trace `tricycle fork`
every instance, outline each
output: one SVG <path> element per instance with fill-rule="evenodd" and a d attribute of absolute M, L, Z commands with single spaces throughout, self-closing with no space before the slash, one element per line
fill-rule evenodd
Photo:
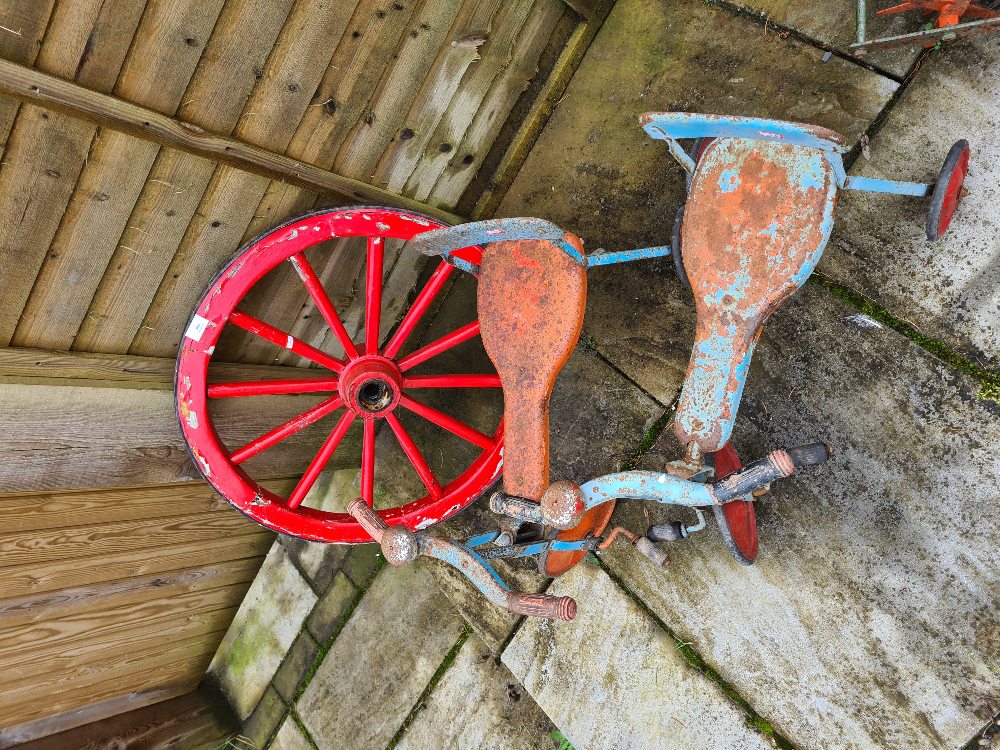
<path fill-rule="evenodd" d="M 577 605 L 572 597 L 512 591 L 485 559 L 468 544 L 463 545 L 432 534 L 416 533 L 404 526 L 396 525 L 390 526 L 371 508 L 359 497 L 349 505 L 348 512 L 380 545 L 386 560 L 395 567 L 413 562 L 419 555 L 434 558 L 450 565 L 464 575 L 494 604 L 515 614 L 568 621 L 576 616 Z M 472 542 L 483 544 L 491 541 L 478 536 Z"/>

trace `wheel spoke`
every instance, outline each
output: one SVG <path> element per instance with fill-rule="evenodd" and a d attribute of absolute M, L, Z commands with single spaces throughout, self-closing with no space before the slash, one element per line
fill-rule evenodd
<path fill-rule="evenodd" d="M 380 317 L 382 298 L 383 270 L 383 241 L 381 237 L 369 237 L 367 250 L 365 314 L 365 348 L 367 354 L 378 354 Z"/>
<path fill-rule="evenodd" d="M 230 459 L 235 464 L 239 464 L 282 441 L 339 408 L 343 403 L 339 395 L 334 395 L 289 420 L 261 436 L 251 441 L 231 454 Z"/>
<path fill-rule="evenodd" d="M 350 410 L 346 410 L 312 461 L 304 474 L 289 496 L 287 505 L 289 509 L 295 509 L 301 504 L 331 457 L 336 450 L 354 419 L 355 415 Z"/>
<path fill-rule="evenodd" d="M 326 291 L 314 270 L 304 254 L 300 252 L 290 257 L 289 260 L 295 268 L 324 319 L 337 338 L 348 357 L 354 358 L 358 357 L 358 352 Z"/>
<path fill-rule="evenodd" d="M 400 371 L 404 372 L 478 335 L 480 331 L 480 321 L 475 321 L 446 335 L 408 355 L 397 362 Z"/>
<path fill-rule="evenodd" d="M 446 261 L 442 260 L 433 274 L 416 298 L 384 350 L 383 355 L 391 359 L 396 356 L 408 337 L 420 321 L 433 301 L 437 296 L 455 268 L 455 267 Z"/>
<path fill-rule="evenodd" d="M 402 425 L 394 413 L 390 412 L 385 417 L 396 437 L 405 454 L 410 461 L 432 498 L 437 499 L 443 495 L 443 491 L 426 461 L 409 434 Z"/>
<path fill-rule="evenodd" d="M 343 362 L 303 342 L 296 339 L 288 333 L 270 325 L 252 316 L 237 310 L 230 314 L 229 321 L 243 329 L 320 365 L 336 372 L 342 371 L 344 367 Z"/>
<path fill-rule="evenodd" d="M 332 391 L 337 390 L 339 381 L 335 378 L 308 378 L 280 380 L 227 382 L 208 385 L 207 394 L 209 398 L 224 398 L 269 395 L 277 395 Z"/>
<path fill-rule="evenodd" d="M 452 375 L 417 375 L 403 377 L 402 388 L 502 388 L 500 375 L 490 374 L 454 374 Z"/>
<path fill-rule="evenodd" d="M 373 505 L 375 459 L 375 419 L 365 419 L 364 424 L 362 451 L 362 459 L 360 483 L 360 491 L 361 497 L 371 508 Z"/>
<path fill-rule="evenodd" d="M 493 439 L 468 425 L 434 408 L 410 398 L 406 394 L 402 394 L 400 400 L 401 405 L 446 430 L 484 449 L 492 449 L 496 443 Z"/>

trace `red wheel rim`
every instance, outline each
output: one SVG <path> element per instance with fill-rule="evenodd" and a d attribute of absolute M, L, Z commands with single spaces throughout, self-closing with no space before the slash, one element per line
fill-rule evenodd
<path fill-rule="evenodd" d="M 360 495 L 372 506 L 375 470 L 376 424 L 386 422 L 428 494 L 399 507 L 377 511 L 386 522 L 421 530 L 452 516 L 481 495 L 499 476 L 502 464 L 502 423 L 489 435 L 413 397 L 413 390 L 431 388 L 501 388 L 496 374 L 417 375 L 411 370 L 479 334 L 476 320 L 402 357 L 401 349 L 456 268 L 442 260 L 383 347 L 379 340 L 383 279 L 383 245 L 386 238 L 405 240 L 445 224 L 421 214 L 380 207 L 328 209 L 293 219 L 247 245 L 219 273 L 194 312 L 181 343 L 177 369 L 176 398 L 182 433 L 199 472 L 222 496 L 255 521 L 274 530 L 315 541 L 349 543 L 368 542 L 371 538 L 347 513 L 334 513 L 303 506 L 302 502 L 354 422 L 361 422 Z M 237 309 L 244 296 L 265 274 L 287 261 L 293 265 L 315 305 L 346 353 L 341 361 Z M 214 349 L 227 322 L 329 369 L 329 377 L 298 380 L 237 382 L 208 385 L 208 370 Z M 303 251 L 335 237 L 366 237 L 364 343 L 354 344 Z M 210 404 L 214 399 L 314 392 L 319 400 L 313 407 L 234 450 L 223 444 L 212 422 Z M 338 413 L 322 446 L 286 499 L 272 492 L 253 480 L 240 464 L 322 418 Z M 479 448 L 476 458 L 458 476 L 442 486 L 396 413 L 404 408 Z M 483 250 L 473 245 L 455 256 L 478 265 Z"/>
<path fill-rule="evenodd" d="M 945 234 L 954 215 L 961 196 L 961 191 L 967 174 L 971 150 L 967 142 L 959 141 L 953 146 L 945 160 L 939 180 L 932 193 L 931 208 L 928 225 L 930 239 L 936 240 Z"/>
<path fill-rule="evenodd" d="M 560 541 L 579 541 L 591 535 L 598 536 L 603 532 L 611 518 L 616 504 L 614 500 L 594 507 L 585 512 L 579 523 L 574 528 L 559 532 L 555 538 Z M 542 559 L 542 573 L 550 577 L 557 577 L 569 571 L 586 556 L 587 551 L 549 551 Z"/>
<path fill-rule="evenodd" d="M 734 557 L 743 564 L 749 565 L 754 562 L 758 551 L 758 538 L 754 502 L 736 500 L 720 506 L 712 506 L 725 542 Z M 739 457 L 732 443 L 728 443 L 714 454 L 715 476 L 719 479 L 723 478 L 743 467 Z"/>

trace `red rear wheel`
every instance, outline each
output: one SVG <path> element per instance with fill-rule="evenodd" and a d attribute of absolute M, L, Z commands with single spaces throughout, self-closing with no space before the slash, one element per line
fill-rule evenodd
<path fill-rule="evenodd" d="M 444 226 L 441 222 L 416 213 L 381 207 L 327 209 L 295 218 L 245 246 L 217 275 L 193 314 L 181 344 L 177 368 L 176 395 L 182 433 L 199 471 L 215 490 L 253 520 L 276 531 L 316 541 L 346 543 L 371 542 L 369 535 L 346 513 L 327 512 L 303 504 L 313 486 L 352 428 L 361 432 L 359 495 L 371 506 L 374 501 L 377 429 L 387 424 L 427 494 L 403 505 L 378 510 L 385 522 L 421 530 L 450 517 L 481 495 L 498 478 L 502 463 L 502 423 L 485 432 L 426 403 L 429 389 L 495 389 L 497 401 L 502 398 L 499 377 L 494 374 L 413 374 L 412 369 L 479 335 L 479 321 L 470 322 L 403 356 L 404 345 L 456 268 L 442 260 L 384 345 L 378 340 L 382 309 L 384 243 L 386 239 L 408 240 L 417 234 Z M 294 267 L 315 306 L 345 353 L 337 358 L 237 308 L 251 288 L 268 273 L 287 262 Z M 324 377 L 209 384 L 209 368 L 217 342 L 228 323 L 303 357 L 328 371 Z M 364 343 L 353 342 L 304 251 L 336 237 L 365 237 Z M 280 425 L 263 425 L 257 438 L 237 447 L 224 444 L 213 420 L 213 402 L 226 398 L 266 397 L 280 394 L 315 394 L 316 404 Z M 326 438 L 286 498 L 270 491 L 250 477 L 243 463 L 326 417 Z M 411 433 L 398 418 L 403 410 L 424 419 L 474 447 L 474 457 L 455 477 L 437 477 Z M 455 255 L 478 265 L 483 250 L 472 246 Z"/>
<path fill-rule="evenodd" d="M 736 500 L 720 506 L 713 506 L 713 510 L 727 548 L 740 563 L 748 566 L 754 562 L 758 551 L 758 534 L 754 506 L 753 502 Z M 742 465 L 738 455 L 730 442 L 714 454 L 715 477 L 720 480 L 740 469 Z"/>
<path fill-rule="evenodd" d="M 967 141 L 959 140 L 951 148 L 944 162 L 938 179 L 933 189 L 926 227 L 926 235 L 929 240 L 935 241 L 945 234 L 953 217 L 961 196 L 961 191 L 967 174 L 971 150 Z"/>

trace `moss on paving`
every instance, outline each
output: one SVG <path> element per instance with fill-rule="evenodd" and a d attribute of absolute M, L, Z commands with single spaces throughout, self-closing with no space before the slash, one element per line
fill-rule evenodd
<path fill-rule="evenodd" d="M 599 558 L 594 557 L 597 563 L 618 587 L 648 616 L 673 639 L 679 653 L 689 665 L 719 687 L 722 692 L 744 712 L 748 726 L 769 737 L 780 750 L 796 750 L 795 746 L 775 729 L 765 718 L 758 714 L 749 702 L 693 649 L 690 644 L 677 636 L 636 593 Z"/>
<path fill-rule="evenodd" d="M 388 744 L 385 750 L 394 750 L 428 697 L 454 662 L 463 646 L 472 634 L 472 629 L 466 624 L 462 632 L 451 649 L 446 655 L 397 731 Z"/>
<path fill-rule="evenodd" d="M 1000 403 L 1000 373 L 993 372 L 970 361 L 956 352 L 941 340 L 923 334 L 910 324 L 896 317 L 885 308 L 851 288 L 833 281 L 815 272 L 809 281 L 821 286 L 835 296 L 869 317 L 902 335 L 947 365 L 961 371 L 979 384 L 979 398 Z"/>

